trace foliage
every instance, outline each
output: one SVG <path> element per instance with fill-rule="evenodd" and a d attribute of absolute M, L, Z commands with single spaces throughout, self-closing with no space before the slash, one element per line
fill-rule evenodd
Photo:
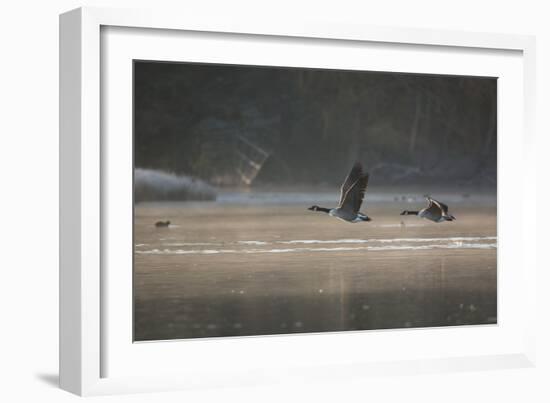
<path fill-rule="evenodd" d="M 374 174 L 373 179 L 391 183 L 406 182 L 421 182 L 426 179 L 454 181 L 458 183 L 494 183 L 496 179 L 496 97 L 497 79 L 491 78 L 332 70 L 174 63 L 136 62 L 134 67 L 135 81 L 135 165 L 182 173 L 221 183 L 232 183 L 231 178 L 236 178 L 237 152 L 237 139 L 242 136 L 271 154 L 257 177 L 257 182 L 269 184 L 303 184 L 338 183 L 354 161 L 362 161 Z"/>

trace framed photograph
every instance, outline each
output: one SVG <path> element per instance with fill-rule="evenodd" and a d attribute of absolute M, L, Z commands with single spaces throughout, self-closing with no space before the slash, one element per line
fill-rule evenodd
<path fill-rule="evenodd" d="M 528 36 L 352 26 L 311 21 L 298 25 L 269 21 L 215 21 L 153 12 L 83 8 L 60 16 L 60 221 L 60 383 L 65 390 L 84 395 L 281 382 L 299 378 L 332 380 L 343 377 L 533 366 L 534 359 L 533 309 L 536 278 L 535 245 L 525 241 L 537 230 L 529 215 L 528 194 L 533 193 L 533 149 L 534 39 Z"/>

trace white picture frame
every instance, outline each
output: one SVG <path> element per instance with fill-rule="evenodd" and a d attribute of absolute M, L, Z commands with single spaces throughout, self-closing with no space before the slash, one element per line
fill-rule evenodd
<path fill-rule="evenodd" d="M 312 20 L 299 23 L 264 20 L 211 20 L 147 10 L 121 10 L 97 8 L 81 8 L 61 15 L 60 20 L 60 383 L 62 388 L 80 395 L 107 394 L 277 382 L 302 378 L 333 380 L 346 376 L 368 376 L 375 373 L 400 374 L 533 366 L 535 361 L 534 319 L 528 316 L 517 321 L 522 312 L 534 312 L 536 279 L 535 243 L 526 241 L 526 234 L 537 233 L 534 220 L 520 220 L 528 214 L 529 207 L 524 201 L 516 223 L 499 222 L 499 264 L 504 261 L 510 269 L 503 272 L 499 266 L 499 324 L 495 327 L 425 330 L 332 333 L 324 335 L 295 335 L 192 341 L 195 355 L 191 354 L 189 342 L 161 342 L 134 346 L 126 335 L 127 325 L 118 329 L 113 323 L 127 323 L 122 316 L 129 305 L 113 305 L 110 293 L 125 277 L 114 278 L 108 270 L 112 251 L 106 240 L 105 228 L 109 228 L 109 216 L 105 211 L 115 190 L 108 184 L 114 173 L 107 149 L 114 147 L 124 150 L 128 143 L 112 143 L 113 135 L 105 137 L 111 126 L 104 104 L 114 105 L 113 92 L 122 111 L 131 112 L 127 82 L 118 88 L 101 74 L 117 74 L 123 79 L 125 70 L 115 70 L 133 57 L 131 39 L 141 28 L 140 48 L 146 49 L 164 41 L 160 49 L 170 49 L 186 33 L 192 32 L 195 39 L 214 34 L 222 42 L 238 37 L 244 49 L 251 44 L 242 38 L 252 39 L 256 44 L 298 42 L 302 49 L 317 41 L 334 53 L 347 44 L 359 45 L 355 52 L 362 52 L 361 44 L 374 44 L 381 47 L 394 46 L 399 53 L 411 47 L 433 59 L 432 51 L 449 53 L 447 72 L 464 56 L 473 62 L 488 55 L 487 66 L 509 65 L 509 91 L 499 92 L 499 100 L 514 120 L 499 121 L 499 171 L 514 177 L 514 188 L 520 183 L 524 194 L 533 194 L 535 187 L 535 162 L 532 156 L 536 145 L 533 127 L 535 76 L 535 41 L 530 36 L 382 27 L 354 26 Z M 419 354 L 407 355 L 397 347 L 392 357 L 382 348 L 378 357 L 367 359 L 348 350 L 320 357 L 313 353 L 319 346 L 358 345 L 368 338 L 369 343 L 382 345 L 419 343 Z M 477 340 L 486 340 L 474 348 L 456 349 L 452 351 L 422 349 L 425 344 L 437 345 L 438 340 L 454 340 L 458 338 L 470 347 Z M 507 168 L 500 161 L 518 148 L 523 155 L 521 168 Z M 199 364 L 200 353 L 211 350 L 224 359 L 213 366 Z M 506 287 L 516 286 L 522 298 L 521 307 L 512 307 Z M 499 214 L 509 208 L 504 193 L 507 185 L 499 179 Z M 471 63 L 455 72 L 481 74 L 484 68 Z M 219 62 L 231 56 L 213 54 L 212 58 L 196 53 L 197 60 Z M 176 356 L 185 350 L 188 360 L 183 364 L 170 361 L 169 355 Z M 293 359 L 279 359 L 286 351 L 303 351 Z M 112 68 L 102 58 L 115 56 L 122 60 Z M 300 63 L 317 66 L 320 62 L 313 55 Z M 273 62 L 276 52 L 265 56 L 266 65 Z M 170 52 L 155 57 L 172 59 Z M 102 34 L 114 33 L 108 43 Z M 251 358 L 238 360 L 246 350 Z M 157 376 L 146 369 L 158 368 Z M 521 100 L 511 100 L 512 94 L 517 94 Z M 119 189 L 128 189 L 126 181 Z"/>

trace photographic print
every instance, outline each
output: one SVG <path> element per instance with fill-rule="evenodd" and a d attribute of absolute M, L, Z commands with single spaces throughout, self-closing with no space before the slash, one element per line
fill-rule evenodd
<path fill-rule="evenodd" d="M 133 253 L 134 341 L 139 341 L 493 324 L 497 322 L 497 78 L 280 67 L 142 61 L 133 61 L 134 242 Z"/>

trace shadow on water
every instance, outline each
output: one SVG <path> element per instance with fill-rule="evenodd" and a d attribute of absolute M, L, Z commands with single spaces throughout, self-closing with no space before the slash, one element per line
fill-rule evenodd
<path fill-rule="evenodd" d="M 215 298 L 171 299 L 158 299 L 145 302 L 136 301 L 136 341 L 232 336 L 262 335 L 354 330 L 388 329 L 397 328 L 447 326 L 496 323 L 496 293 L 430 289 L 423 290 L 362 294 L 354 294 L 305 296 L 267 296 L 241 297 L 222 296 Z"/>

